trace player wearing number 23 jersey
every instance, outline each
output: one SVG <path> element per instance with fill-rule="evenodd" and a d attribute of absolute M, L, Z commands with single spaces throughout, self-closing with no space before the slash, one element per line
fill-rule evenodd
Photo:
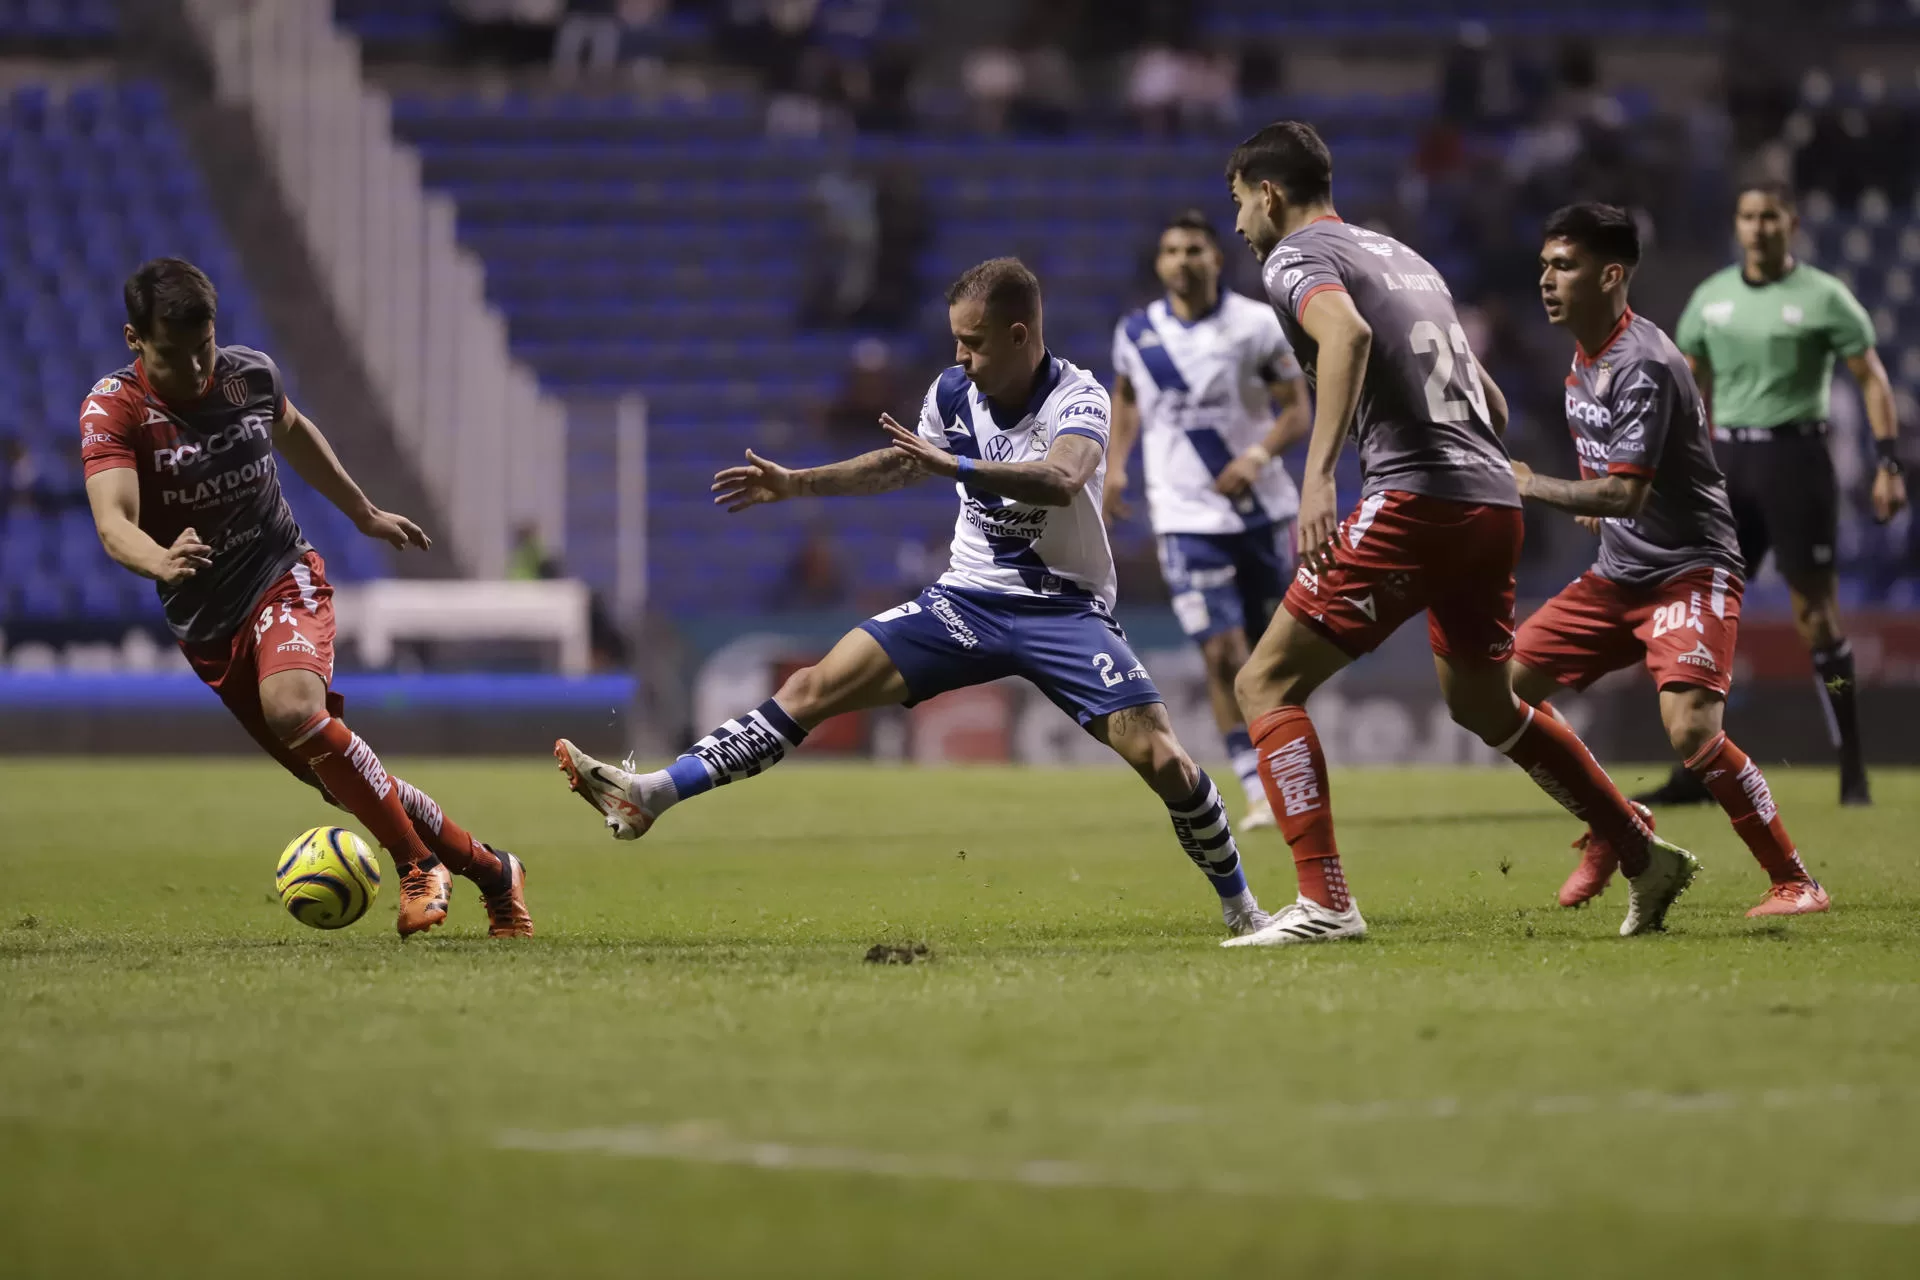
<path fill-rule="evenodd" d="M 1312 298 L 1326 290 L 1346 291 L 1374 333 L 1353 424 L 1364 480 L 1359 503 L 1342 526 L 1332 566 L 1320 574 L 1303 565 L 1285 599 L 1286 608 L 1353 658 L 1370 651 L 1410 616 L 1426 608 L 1434 652 L 1466 662 L 1504 662 L 1511 649 L 1514 569 L 1521 543 L 1520 501 L 1503 443 L 1494 430 L 1476 364 L 1444 279 L 1421 255 L 1393 238 L 1328 216 L 1310 223 L 1279 243 L 1265 259 L 1262 279 L 1284 329 L 1312 379 L 1318 347 L 1299 319 Z"/>

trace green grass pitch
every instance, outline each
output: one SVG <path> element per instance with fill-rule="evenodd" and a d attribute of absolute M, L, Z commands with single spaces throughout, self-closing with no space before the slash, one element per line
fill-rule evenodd
<path fill-rule="evenodd" d="M 462 883 L 449 927 L 403 945 L 392 934 L 392 876 L 368 920 L 337 934 L 302 929 L 270 897 L 272 861 L 286 839 L 333 814 L 264 762 L 53 761 L 0 764 L 0 1268 L 6 1277 L 599 1276 L 1912 1276 L 1920 1266 L 1920 774 L 1881 770 L 1873 810 L 1838 810 L 1830 773 L 1774 771 L 1788 826 L 1837 902 L 1833 914 L 1771 925 L 1742 919 L 1764 880 L 1716 810 L 1666 814 L 1662 826 L 1707 865 L 1665 936 L 1619 940 L 1620 886 L 1589 911 L 1555 909 L 1571 824 L 1513 771 L 1379 771 L 1335 776 L 1341 843 L 1372 937 L 1323 947 L 1223 952 L 1213 896 L 1176 848 L 1159 805 L 1124 771 L 921 771 L 797 763 L 677 809 L 640 845 L 615 845 L 546 762 L 400 764 L 479 834 L 524 854 L 539 938 L 490 944 L 475 894 Z M 1275 907 L 1292 893 L 1283 843 L 1260 831 L 1243 841 L 1256 889 Z M 870 945 L 920 941 L 932 954 L 908 966 L 864 963 Z"/>

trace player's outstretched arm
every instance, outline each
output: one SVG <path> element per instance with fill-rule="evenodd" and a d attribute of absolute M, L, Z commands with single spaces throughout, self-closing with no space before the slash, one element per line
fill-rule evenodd
<path fill-rule="evenodd" d="M 1111 396 L 1111 420 L 1108 450 L 1108 471 L 1102 499 L 1103 517 L 1108 524 L 1127 518 L 1132 513 L 1125 497 L 1129 482 L 1129 461 L 1139 434 L 1140 416 L 1137 396 L 1130 378 L 1122 373 L 1116 377 Z"/>
<path fill-rule="evenodd" d="M 718 471 L 711 487 L 714 505 L 724 506 L 730 515 L 754 506 L 805 496 L 857 496 L 894 491 L 925 478 L 927 473 L 897 449 L 880 449 L 840 462 L 807 469 L 791 469 L 758 456 L 750 449 L 745 452 L 747 464 Z"/>
<path fill-rule="evenodd" d="M 1515 460 L 1512 465 L 1520 496 L 1579 516 L 1598 517 L 1633 517 L 1644 507 L 1650 493 L 1650 482 L 1646 477 L 1624 474 L 1613 474 L 1586 480 L 1572 481 L 1537 475 L 1526 463 Z"/>
<path fill-rule="evenodd" d="M 1319 288 L 1312 295 L 1300 315 L 1300 323 L 1316 343 L 1317 398 L 1307 459 L 1302 478 L 1301 506 L 1298 518 L 1298 547 L 1302 560 L 1317 572 L 1323 570 L 1338 524 L 1334 471 L 1356 410 L 1371 350 L 1372 330 L 1343 288 Z"/>
<path fill-rule="evenodd" d="M 139 527 L 139 491 L 137 473 L 130 468 L 117 467 L 95 473 L 86 479 L 86 490 L 98 534 L 110 557 L 133 572 L 170 586 L 179 584 L 211 564 L 211 548 L 201 542 L 194 528 L 185 528 L 170 547 L 163 547 Z"/>
<path fill-rule="evenodd" d="M 895 448 L 928 473 L 963 480 L 970 486 L 1019 502 L 1045 506 L 1067 507 L 1093 476 L 1106 449 L 1103 442 L 1079 433 L 1057 435 L 1044 458 L 1032 462 L 1002 463 L 958 457 L 930 443 L 883 414 L 882 425 L 893 438 Z"/>
<path fill-rule="evenodd" d="M 287 399 L 274 427 L 274 444 L 299 476 L 348 517 L 362 534 L 386 541 L 398 549 L 431 547 L 431 540 L 411 519 L 381 510 L 372 503 L 340 463 L 322 432 Z"/>

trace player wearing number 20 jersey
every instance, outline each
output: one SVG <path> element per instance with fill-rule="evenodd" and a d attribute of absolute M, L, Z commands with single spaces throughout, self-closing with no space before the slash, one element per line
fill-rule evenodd
<path fill-rule="evenodd" d="M 1277 945 L 1355 936 L 1367 929 L 1348 891 L 1333 834 L 1326 761 L 1305 703 L 1316 687 L 1423 609 L 1453 719 L 1517 763 L 1544 791 L 1618 847 L 1634 891 L 1623 935 L 1656 929 L 1695 871 L 1690 855 L 1655 839 L 1568 727 L 1515 700 L 1506 666 L 1513 645 L 1514 575 L 1522 537 L 1519 490 L 1502 442 L 1506 404 L 1477 365 L 1444 280 L 1424 258 L 1397 239 L 1343 222 L 1333 208 L 1331 154 L 1309 125 L 1283 121 L 1260 131 L 1237 149 L 1226 167 L 1240 232 L 1261 259 L 1266 290 L 1316 390 L 1315 419 L 1301 485 L 1300 536 L 1303 563 L 1277 617 L 1235 683 L 1257 747 L 1269 800 L 1294 856 L 1302 895 L 1267 928 L 1229 945 Z M 1356 434 L 1364 478 L 1359 504 L 1338 524 L 1333 479 L 1336 456 L 1349 430 Z"/>
<path fill-rule="evenodd" d="M 1639 258 L 1638 230 L 1630 214 L 1613 206 L 1581 203 L 1556 212 L 1547 222 L 1540 260 L 1542 297 L 1549 320 L 1575 337 L 1575 354 L 1566 381 L 1565 412 L 1580 458 L 1581 480 L 1560 481 L 1517 466 L 1523 497 L 1600 523 L 1598 563 L 1530 617 L 1517 638 L 1511 675 L 1521 697 L 1540 701 L 1561 687 L 1583 688 L 1605 673 L 1642 661 L 1656 682 L 1662 718 L 1672 745 L 1691 776 L 1724 807 L 1737 832 L 1773 881 L 1768 898 L 1748 914 L 1766 916 L 1825 911 L 1828 896 L 1807 872 L 1781 821 L 1764 777 L 1721 728 L 1740 616 L 1743 566 L 1725 480 L 1713 457 L 1705 404 L 1683 356 L 1664 332 L 1627 306 L 1628 283 Z M 1604 841 L 1579 841 L 1584 857 L 1559 894 L 1562 905 L 1576 906 L 1602 891 L 1613 869 L 1612 852 Z"/>

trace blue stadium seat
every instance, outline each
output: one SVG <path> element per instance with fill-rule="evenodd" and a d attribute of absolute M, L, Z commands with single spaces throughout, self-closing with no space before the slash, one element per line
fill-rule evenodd
<path fill-rule="evenodd" d="M 128 359 L 120 334 L 119 288 L 126 274 L 144 258 L 175 252 L 198 261 L 220 284 L 222 340 L 271 348 L 255 304 L 198 176 L 166 114 L 164 93 L 154 83 L 78 84 L 62 93 L 29 84 L 0 99 L 0 175 L 10 190 L 0 209 L 0 314 L 0 435 L 20 440 L 35 461 L 39 511 L 15 505 L 0 524 L 0 611 L 18 621 L 143 619 L 153 616 L 152 587 L 112 565 L 99 545 L 82 495 L 75 416 L 91 383 Z M 30 20 L 42 34 L 57 30 L 89 39 L 113 32 L 113 6 L 93 1 L 30 4 L 0 0 L 0 36 L 17 35 Z M 336 513 L 285 471 L 291 500 L 311 517 L 315 540 L 366 542 Z M 337 578 L 380 576 L 387 571 L 384 552 L 368 543 L 343 557 Z M 158 198 L 134 206 L 116 196 L 133 182 Z"/>

